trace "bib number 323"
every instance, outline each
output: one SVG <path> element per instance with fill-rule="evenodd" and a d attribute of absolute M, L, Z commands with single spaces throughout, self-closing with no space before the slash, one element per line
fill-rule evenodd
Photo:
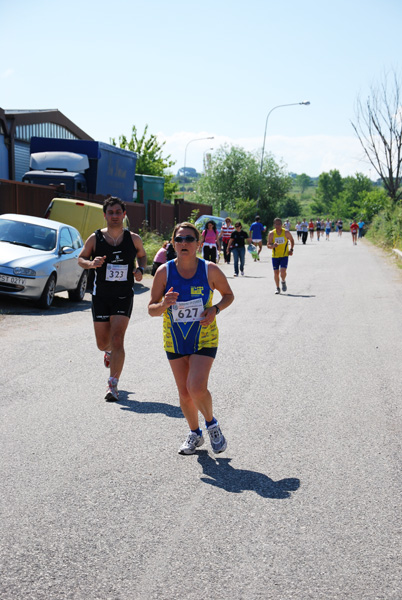
<path fill-rule="evenodd" d="M 121 265 L 112 264 L 108 263 L 106 267 L 106 281 L 112 282 L 119 281 L 127 281 L 128 265 Z"/>
<path fill-rule="evenodd" d="M 200 321 L 202 312 L 204 311 L 204 307 L 203 303 L 202 298 L 198 298 L 185 302 L 179 302 L 172 306 L 172 310 L 173 318 L 175 322 L 189 322 Z"/>

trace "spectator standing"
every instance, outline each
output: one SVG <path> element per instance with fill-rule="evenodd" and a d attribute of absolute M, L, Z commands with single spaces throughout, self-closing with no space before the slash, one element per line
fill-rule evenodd
<path fill-rule="evenodd" d="M 223 248 L 223 254 L 225 263 L 230 264 L 230 252 L 227 251 L 228 244 L 232 233 L 235 231 L 235 227 L 232 225 L 232 221 L 230 217 L 226 217 L 225 222 L 221 227 L 221 231 L 219 237 L 221 239 Z"/>
<path fill-rule="evenodd" d="M 201 237 L 201 241 L 203 253 L 203 259 L 215 263 L 217 262 L 217 253 L 219 249 L 219 235 L 216 228 L 216 224 L 214 220 L 210 220 L 206 223 L 206 227 L 202 233 Z"/>
<path fill-rule="evenodd" d="M 242 276 L 244 276 L 245 250 L 245 242 L 248 238 L 247 234 L 242 228 L 241 222 L 235 222 L 235 231 L 231 234 L 231 238 L 228 245 L 228 252 L 233 248 L 234 267 L 234 275 L 236 278 L 239 274 L 239 261 L 240 263 L 240 271 Z"/>

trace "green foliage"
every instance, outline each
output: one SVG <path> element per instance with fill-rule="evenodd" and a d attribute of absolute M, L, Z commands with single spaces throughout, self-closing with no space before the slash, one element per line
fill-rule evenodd
<path fill-rule="evenodd" d="M 174 176 L 166 170 L 174 166 L 175 161 L 171 160 L 171 155 L 163 156 L 163 148 L 165 142 L 159 143 L 157 137 L 152 134 L 148 134 L 148 125 L 146 125 L 143 134 L 139 136 L 137 128 L 133 125 L 130 139 L 123 135 L 119 136 L 119 147 L 128 150 L 138 153 L 136 169 L 137 174 L 165 177 L 164 193 L 166 198 L 172 198 L 174 193 L 178 191 L 178 185 L 172 181 Z M 117 145 L 114 137 L 111 144 Z"/>
<path fill-rule="evenodd" d="M 389 199 L 384 189 L 382 188 L 376 188 L 370 191 L 364 191 L 359 194 L 359 198 L 356 207 L 357 214 L 361 216 L 366 223 L 372 221 L 374 216 L 383 210 L 389 204 Z"/>
<path fill-rule="evenodd" d="M 219 214 L 223 210 L 230 212 L 242 210 L 242 214 L 249 215 L 252 211 L 251 223 L 257 211 L 260 215 L 263 223 L 271 223 L 276 213 L 278 203 L 283 200 L 292 187 L 292 181 L 285 171 L 283 166 L 276 163 L 272 156 L 266 156 L 263 165 L 262 174 L 260 178 L 260 161 L 257 155 L 238 147 L 224 145 L 217 150 L 211 158 L 207 171 L 199 180 L 197 188 L 198 201 L 213 205 L 214 213 Z M 247 221 L 251 218 L 247 216 Z"/>
<path fill-rule="evenodd" d="M 318 211 L 321 212 L 329 212 L 332 203 L 339 195 L 343 189 L 343 181 L 339 171 L 337 170 L 332 170 L 328 173 L 322 173 L 319 177 L 316 198 L 317 206 L 323 207 L 325 211 Z"/>
<path fill-rule="evenodd" d="M 375 216 L 369 229 L 367 235 L 367 237 L 377 244 L 389 248 L 397 248 L 402 249 L 402 207 L 401 203 L 395 204 L 388 198 L 387 201 L 387 205 L 384 210 L 383 210 Z"/>
<path fill-rule="evenodd" d="M 309 187 L 312 185 L 312 181 L 310 177 L 304 173 L 300 174 L 302 175 L 297 175 L 295 182 L 295 186 L 300 190 L 300 196 L 302 197 L 304 193 L 307 189 Z"/>
<path fill-rule="evenodd" d="M 147 257 L 147 265 L 152 265 L 154 257 L 157 252 L 162 246 L 164 239 L 158 232 L 148 230 L 146 227 L 145 227 L 138 232 L 141 237 Z"/>
<path fill-rule="evenodd" d="M 278 215 L 282 218 L 294 217 L 299 215 L 302 211 L 302 207 L 300 202 L 296 198 L 292 197 L 287 197 L 284 201 L 280 206 L 278 211 Z"/>
<path fill-rule="evenodd" d="M 254 222 L 255 216 L 257 212 L 257 204 L 255 200 L 254 200 L 240 198 L 236 200 L 235 209 L 236 213 L 238 216 L 239 220 L 243 222 L 250 223 Z"/>
<path fill-rule="evenodd" d="M 199 209 L 196 209 L 192 210 L 189 219 L 188 217 L 188 222 L 194 224 L 195 222 L 198 218 L 200 210 Z"/>

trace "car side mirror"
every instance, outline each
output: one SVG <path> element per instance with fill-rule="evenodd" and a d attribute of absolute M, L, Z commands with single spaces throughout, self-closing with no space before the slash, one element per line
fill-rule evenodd
<path fill-rule="evenodd" d="M 65 246 L 61 248 L 60 253 L 60 254 L 64 254 L 68 255 L 73 253 L 74 251 L 75 250 L 71 247 Z"/>

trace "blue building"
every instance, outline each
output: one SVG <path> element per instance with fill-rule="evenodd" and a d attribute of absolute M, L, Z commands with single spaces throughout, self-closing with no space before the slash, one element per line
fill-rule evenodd
<path fill-rule="evenodd" d="M 23 174 L 29 170 L 30 148 L 30 141 L 32 136 L 69 139 L 94 140 L 56 109 L 42 110 L 7 110 L 0 108 L 0 179 L 21 181 Z"/>

